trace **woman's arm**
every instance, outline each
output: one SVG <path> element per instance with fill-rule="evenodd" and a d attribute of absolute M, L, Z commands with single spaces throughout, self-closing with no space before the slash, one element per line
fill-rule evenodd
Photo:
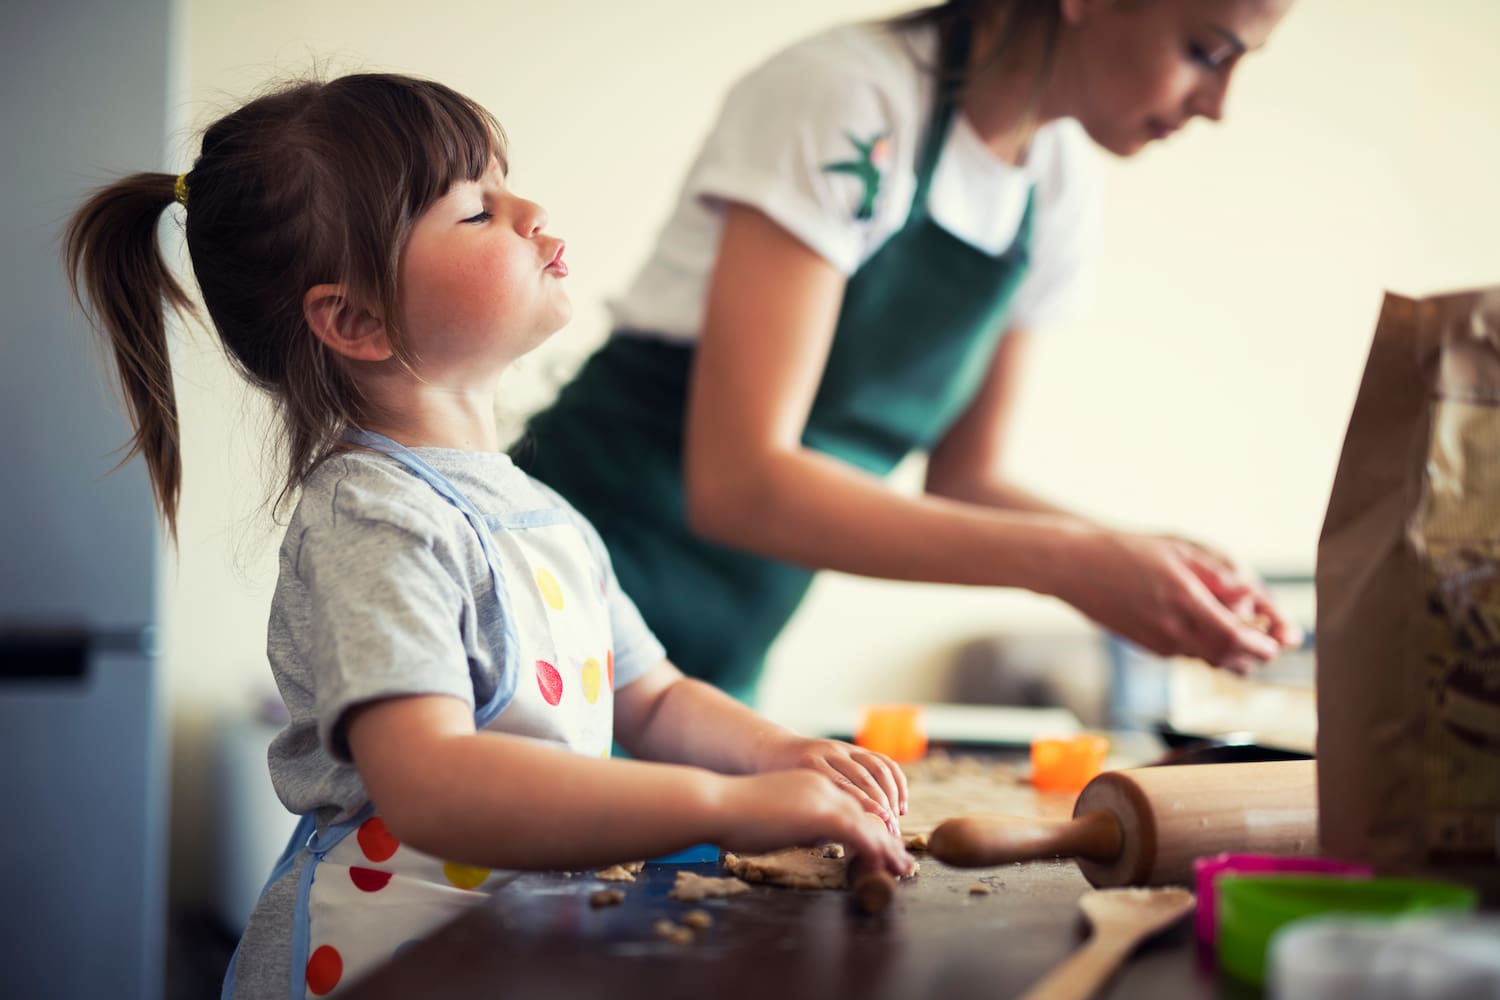
<path fill-rule="evenodd" d="M 475 730 L 470 706 L 452 697 L 434 695 L 390 698 L 365 705 L 351 713 L 347 732 L 354 762 L 377 810 L 395 837 L 421 851 L 450 860 L 496 868 L 573 869 L 660 855 L 705 841 L 748 852 L 836 840 L 881 869 L 904 874 L 911 861 L 897 838 L 867 820 L 859 802 L 827 778 L 807 768 L 738 778 L 686 766 L 587 757 L 523 737 Z"/>
<path fill-rule="evenodd" d="M 1011 329 L 1003 338 L 977 396 L 931 452 L 926 473 L 926 491 L 952 499 L 1012 510 L 1071 516 L 1081 524 L 1088 523 L 1080 516 L 1066 511 L 1011 482 L 1005 473 L 1006 446 L 1014 404 L 1025 374 L 1033 341 L 1029 330 Z M 1176 549 L 1176 557 L 1192 569 L 1214 597 L 1243 620 L 1260 622 L 1266 632 L 1285 646 L 1301 643 L 1301 631 L 1281 614 L 1257 575 L 1208 547 L 1184 539 L 1164 538 L 1161 544 Z M 1251 664 L 1242 657 L 1228 665 L 1242 670 Z"/>
<path fill-rule="evenodd" d="M 1081 517 L 1033 494 L 1009 480 L 1004 471 L 1007 442 L 1014 405 L 1032 351 L 1032 334 L 1025 329 L 1011 328 L 1002 339 L 977 396 L 929 454 L 925 482 L 926 493 L 955 500 L 1009 510 L 1066 516 L 1083 521 Z"/>
<path fill-rule="evenodd" d="M 763 214 L 744 206 L 728 208 L 690 388 L 684 460 L 688 517 L 695 531 L 714 540 L 798 564 L 893 579 L 1020 587 L 1060 597 L 1094 620 L 1155 652 L 1195 656 L 1216 664 L 1238 666 L 1275 656 L 1279 645 L 1229 612 L 1181 549 L 1161 539 L 1107 531 L 1070 515 L 998 509 L 930 494 L 911 498 L 892 492 L 881 479 L 803 446 L 800 440 L 828 357 L 845 281 L 835 268 Z"/>
<path fill-rule="evenodd" d="M 801 436 L 824 370 L 844 288 L 844 277 L 821 257 L 755 209 L 731 205 L 727 214 L 690 388 L 684 461 L 688 517 L 695 530 L 711 539 L 799 564 L 885 578 L 1026 587 L 1052 593 L 1051 572 L 1076 542 L 1070 521 L 1038 515 L 1017 515 L 932 496 L 909 497 L 892 492 L 881 479 L 802 445 Z"/>

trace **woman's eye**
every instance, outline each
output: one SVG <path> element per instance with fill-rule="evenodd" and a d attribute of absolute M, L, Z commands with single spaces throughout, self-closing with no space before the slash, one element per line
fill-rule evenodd
<path fill-rule="evenodd" d="M 1189 43 L 1188 48 L 1188 55 L 1191 61 L 1209 70 L 1218 70 L 1226 60 L 1228 53 L 1221 48 L 1211 50 L 1197 43 Z"/>
<path fill-rule="evenodd" d="M 488 211 L 482 211 L 461 221 L 467 224 L 472 223 L 481 223 L 489 220 L 494 216 Z"/>

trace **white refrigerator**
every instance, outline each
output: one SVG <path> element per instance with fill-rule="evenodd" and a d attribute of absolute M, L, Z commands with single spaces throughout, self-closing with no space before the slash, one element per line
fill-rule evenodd
<path fill-rule="evenodd" d="M 128 433 L 95 343 L 70 299 L 60 258 L 60 227 L 85 192 L 118 172 L 166 165 L 172 0 L 8 0 L 0 6 L 0 312 L 0 603 L 0 901 L 0 991 L 9 997 L 156 998 L 164 991 L 166 868 L 166 732 L 153 632 L 156 619 L 159 538 L 144 468 L 137 459 L 111 474 Z"/>

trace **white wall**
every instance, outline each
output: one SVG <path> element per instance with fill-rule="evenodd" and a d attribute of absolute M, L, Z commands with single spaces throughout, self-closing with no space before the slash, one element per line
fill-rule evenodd
<path fill-rule="evenodd" d="M 1500 159 L 1500 106 L 1489 67 L 1489 43 L 1500 35 L 1500 5 L 1490 0 L 1302 0 L 1267 50 L 1240 70 L 1225 126 L 1196 125 L 1173 143 L 1107 167 L 1099 294 L 1090 320 L 1049 336 L 1023 399 L 1014 445 L 1016 473 L 1044 493 L 1112 522 L 1202 535 L 1266 566 L 1307 569 L 1382 288 L 1421 291 L 1500 281 L 1500 191 L 1491 166 Z M 187 0 L 187 116 L 197 128 L 271 79 L 309 70 L 385 69 L 434 76 L 477 98 L 497 113 L 512 138 L 515 185 L 545 205 L 568 244 L 576 321 L 513 378 L 516 414 L 533 409 L 607 330 L 602 299 L 622 287 L 643 255 L 728 81 L 784 42 L 836 20 L 887 13 L 901 5 L 869 0 L 761 0 L 753 4 L 690 0 L 439 3 Z M 270 684 L 262 649 L 279 532 L 259 507 L 267 486 L 256 465 L 265 425 L 201 333 L 180 352 L 185 468 L 180 552 L 167 585 L 165 651 L 175 721 L 175 896 L 196 899 L 206 883 L 205 814 L 213 792 L 205 759 L 220 720 Z M 770 710 L 790 714 L 805 697 L 833 703 L 940 695 L 942 660 L 959 639 L 998 632 L 1080 627 L 1066 608 L 1024 595 L 827 578 L 776 650 L 764 697 Z"/>

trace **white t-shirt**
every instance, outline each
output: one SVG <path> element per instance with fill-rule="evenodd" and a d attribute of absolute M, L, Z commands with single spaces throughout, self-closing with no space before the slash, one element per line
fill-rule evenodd
<path fill-rule="evenodd" d="M 611 302 L 615 325 L 684 342 L 698 337 L 727 202 L 756 207 L 847 275 L 853 273 L 906 223 L 912 204 L 918 156 L 933 110 L 938 38 L 933 27 L 911 29 L 872 22 L 836 27 L 788 48 L 749 73 L 732 88 L 648 260 L 623 296 Z M 1012 327 L 1039 328 L 1069 319 L 1086 300 L 1093 238 L 1095 153 L 1079 124 L 1066 119 L 1038 129 L 1023 166 L 996 159 L 960 112 L 952 121 L 927 197 L 933 220 L 953 235 L 994 255 L 1004 251 L 1014 240 L 1029 190 L 1036 186 L 1032 264 L 1013 302 Z M 867 183 L 852 173 L 826 170 L 830 164 L 860 160 L 872 140 L 883 137 L 879 187 L 870 218 L 860 219 Z"/>

